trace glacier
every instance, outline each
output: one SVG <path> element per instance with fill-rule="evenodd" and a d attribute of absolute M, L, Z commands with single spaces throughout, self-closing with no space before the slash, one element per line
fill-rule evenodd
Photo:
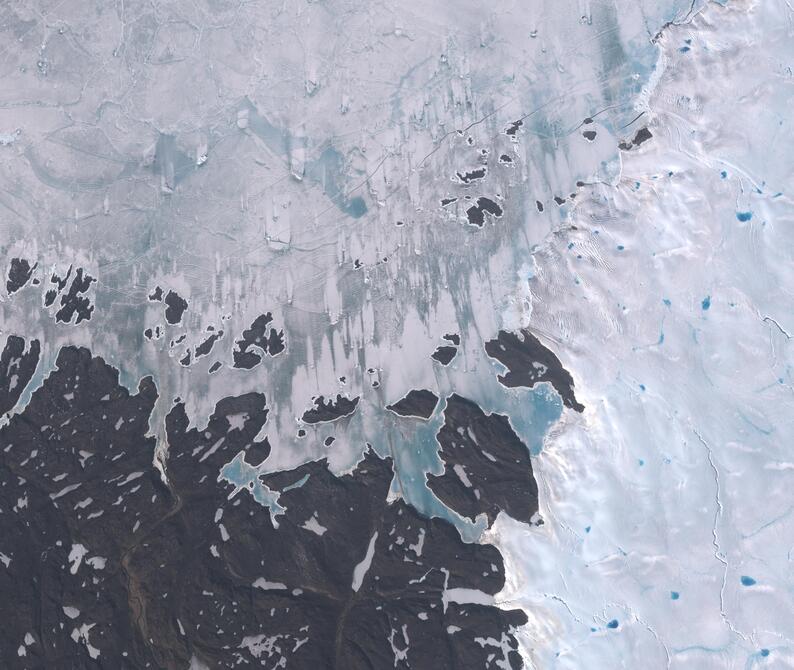
<path fill-rule="evenodd" d="M 263 540 L 247 533 L 251 518 L 302 556 L 293 525 L 325 541 L 344 532 L 323 516 L 322 491 L 372 478 L 373 492 L 356 494 L 355 509 L 384 509 L 376 527 L 358 529 L 338 560 L 353 558 L 354 593 L 369 593 L 389 552 L 405 551 L 405 562 L 420 565 L 426 534 L 452 525 L 478 567 L 496 546 L 504 561 L 504 588 L 485 570 L 486 585 L 450 583 L 450 565 L 433 553 L 434 568 L 409 584 L 433 582 L 447 615 L 448 593 L 474 591 L 477 605 L 498 605 L 519 643 L 472 629 L 472 640 L 530 668 L 669 668 L 794 667 L 791 590 L 792 365 L 791 186 L 794 8 L 785 0 L 550 2 L 371 3 L 352 0 L 241 3 L 220 0 L 112 5 L 34 2 L 2 8 L 5 43 L 0 52 L 0 236 L 8 282 L 0 295 L 0 332 L 6 340 L 3 398 L 4 483 L 19 493 L 1 511 L 30 514 L 23 482 L 44 470 L 54 509 L 67 504 L 83 523 L 119 507 L 143 510 L 123 519 L 137 553 L 148 542 L 170 557 L 160 528 L 185 518 L 181 531 L 212 528 L 205 554 L 239 567 Z M 107 460 L 117 500 L 86 497 L 80 478 L 96 452 L 73 446 L 73 471 L 46 460 L 43 446 L 16 458 L 22 428 L 54 387 L 58 407 L 76 401 L 88 417 L 106 397 L 85 399 L 84 369 L 136 418 L 119 415 Z M 454 496 L 476 492 L 468 509 L 485 509 L 491 484 L 439 444 L 444 426 L 495 463 L 481 436 L 523 442 L 531 456 L 539 509 L 530 522 L 463 512 Z M 501 332 L 532 332 L 571 378 L 570 398 L 552 382 L 505 388 L 505 369 L 485 347 Z M 245 628 L 234 661 L 301 663 L 314 638 L 301 628 L 272 634 Z M 115 658 L 98 617 L 74 623 L 73 643 L 94 658 Z M 200 668 L 220 658 L 158 639 L 153 663 Z M 384 636 L 396 668 L 424 648 L 414 631 L 394 622 Z M 439 399 L 427 416 L 406 418 L 384 409 L 420 389 Z M 482 411 L 466 430 L 447 416 L 457 395 Z M 257 579 L 283 585 L 300 603 L 306 584 L 265 570 Z M 131 582 L 137 620 L 145 609 L 145 569 Z M 20 635 L 9 648 L 15 664 L 35 653 L 35 643 Z M 40 434 L 67 440 L 71 415 L 58 427 L 41 419 Z M 18 569 L 20 548 L 0 542 L 3 567 Z M 107 564 L 134 573 L 130 548 Z M 170 629 L 176 641 L 185 637 L 184 612 Z M 129 457 L 132 443 L 152 450 Z M 388 524 L 406 534 L 389 541 Z M 130 501 L 151 496 L 150 510 Z"/>
<path fill-rule="evenodd" d="M 565 237 L 552 238 L 534 253 L 532 327 L 561 343 L 589 413 L 555 428 L 538 458 L 541 510 L 550 523 L 528 530 L 503 517 L 492 532 L 508 558 L 513 581 L 500 596 L 512 606 L 519 603 L 531 614 L 524 645 L 536 668 L 633 667 L 640 657 L 646 667 L 695 668 L 790 667 L 794 662 L 791 610 L 792 506 L 791 408 L 792 216 L 791 114 L 794 16 L 787 2 L 710 4 L 689 23 L 665 30 L 654 86 L 644 95 L 654 139 L 639 151 L 622 152 L 619 180 L 592 188 L 571 213 Z"/>

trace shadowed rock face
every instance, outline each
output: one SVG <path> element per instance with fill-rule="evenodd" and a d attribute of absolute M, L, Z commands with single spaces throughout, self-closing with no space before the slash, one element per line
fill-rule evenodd
<path fill-rule="evenodd" d="M 0 504 L 0 614 L 4 622 L 0 667 L 93 668 L 187 668 L 193 659 L 212 668 L 263 667 L 363 669 L 376 668 L 520 668 L 512 629 L 526 621 L 525 614 L 492 606 L 456 602 L 454 589 L 475 589 L 493 595 L 504 586 L 503 560 L 494 546 L 463 543 L 456 529 L 444 520 L 424 518 L 402 501 L 386 502 L 393 475 L 391 462 L 370 450 L 352 473 L 337 478 L 322 460 L 295 469 L 259 476 L 260 482 L 279 494 L 282 512 L 274 517 L 245 490 L 238 491 L 218 478 L 219 469 L 242 451 L 246 463 L 258 463 L 269 455 L 268 442 L 254 439 L 268 418 L 263 394 L 252 393 L 219 401 L 205 428 L 191 428 L 183 405 L 177 402 L 166 419 L 169 448 L 167 487 L 152 466 L 154 439 L 145 435 L 157 392 L 150 378 L 143 379 L 134 395 L 119 385 L 117 371 L 85 349 L 63 348 L 53 371 L 22 411 L 0 430 Z"/>
<path fill-rule="evenodd" d="M 431 391 L 422 389 L 424 390 L 412 390 L 402 399 L 386 407 L 389 410 L 400 416 L 427 419 L 432 415 L 438 403 L 439 397 Z"/>
<path fill-rule="evenodd" d="M 473 520 L 480 514 L 486 514 L 490 526 L 500 511 L 504 511 L 517 521 L 528 522 L 538 509 L 538 493 L 527 448 L 514 432 L 506 416 L 484 413 L 477 404 L 454 393 L 448 398 L 444 412 L 445 422 L 436 437 L 441 448 L 439 454 L 445 465 L 443 475 L 427 475 L 429 487 L 444 504 L 460 514 Z"/>
<path fill-rule="evenodd" d="M 34 373 L 39 360 L 40 352 L 40 345 L 38 340 L 31 340 L 26 351 L 26 344 L 23 338 L 12 335 L 6 340 L 5 346 L 0 357 L 0 416 L 13 409 Z"/>
<path fill-rule="evenodd" d="M 584 406 L 577 401 L 574 394 L 574 382 L 572 376 L 562 365 L 556 355 L 547 348 L 533 335 L 528 330 L 524 329 L 517 333 L 500 331 L 496 339 L 486 342 L 485 349 L 487 354 L 498 361 L 508 369 L 507 374 L 498 376 L 498 380 L 506 387 L 524 387 L 533 388 L 537 383 L 549 382 L 559 394 L 565 406 L 582 413 Z"/>

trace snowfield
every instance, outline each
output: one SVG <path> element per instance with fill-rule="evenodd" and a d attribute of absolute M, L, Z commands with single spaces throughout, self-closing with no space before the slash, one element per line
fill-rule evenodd
<path fill-rule="evenodd" d="M 536 668 L 637 668 L 678 668 L 721 669 L 794 666 L 794 620 L 791 616 L 794 545 L 794 229 L 793 188 L 794 14 L 787 2 L 711 4 L 689 24 L 665 30 L 655 87 L 645 99 L 653 140 L 622 154 L 619 180 L 586 187 L 562 234 L 549 238 L 535 253 L 535 277 L 530 282 L 533 328 L 558 345 L 557 352 L 574 375 L 586 410 L 583 416 L 568 414 L 548 437 L 536 464 L 544 526 L 527 529 L 502 516 L 491 535 L 507 554 L 511 582 L 500 596 L 504 602 L 525 607 L 532 617 L 524 635 L 525 653 Z"/>

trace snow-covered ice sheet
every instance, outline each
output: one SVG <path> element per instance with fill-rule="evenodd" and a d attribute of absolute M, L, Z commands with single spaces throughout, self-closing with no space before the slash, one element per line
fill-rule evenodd
<path fill-rule="evenodd" d="M 503 517 L 493 533 L 508 557 L 512 582 L 501 595 L 512 606 L 520 602 L 532 616 L 523 642 L 538 668 L 636 667 L 709 668 L 794 667 L 793 569 L 794 535 L 794 377 L 794 207 L 794 127 L 794 12 L 786 2 L 729 2 L 725 6 L 711 5 L 686 25 L 668 27 L 660 41 L 662 48 L 654 89 L 645 96 L 653 141 L 621 155 L 620 178 L 613 183 L 588 187 L 570 216 L 568 228 L 535 252 L 532 325 L 560 344 L 588 409 L 582 417 L 569 416 L 556 428 L 536 462 L 544 526 L 527 530 Z"/>

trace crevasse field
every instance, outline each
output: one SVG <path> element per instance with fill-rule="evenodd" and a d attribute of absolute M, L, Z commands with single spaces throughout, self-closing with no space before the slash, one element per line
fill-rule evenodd
<path fill-rule="evenodd" d="M 794 8 L 788 0 L 438 1 L 303 0 L 85 3 L 37 1 L 0 6 L 0 290 L 0 606 L 0 666 L 11 668 L 408 668 L 712 669 L 794 667 L 794 274 Z M 523 371 L 498 359 L 510 334 L 524 329 L 538 340 L 524 339 Z"/>

